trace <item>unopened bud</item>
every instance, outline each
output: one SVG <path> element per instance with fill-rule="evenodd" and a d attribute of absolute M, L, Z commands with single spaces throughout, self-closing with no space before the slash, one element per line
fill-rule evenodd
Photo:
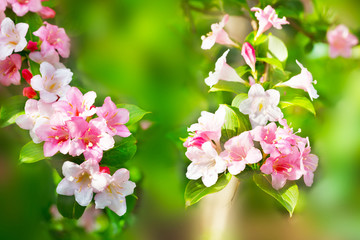
<path fill-rule="evenodd" d="M 30 98 L 33 98 L 37 96 L 37 94 L 35 90 L 31 87 L 25 87 L 23 90 L 23 96 Z"/>

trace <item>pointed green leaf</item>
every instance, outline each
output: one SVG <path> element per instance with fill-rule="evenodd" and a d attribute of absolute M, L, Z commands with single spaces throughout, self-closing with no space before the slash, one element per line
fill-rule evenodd
<path fill-rule="evenodd" d="M 13 96 L 6 100 L 6 102 L 1 106 L 0 115 L 0 128 L 5 127 L 14 123 L 15 123 L 16 118 L 21 115 L 24 114 L 24 111 L 26 99 L 24 96 Z"/>
<path fill-rule="evenodd" d="M 248 94 L 246 93 L 241 93 L 239 94 L 233 99 L 232 104 L 233 107 L 239 108 L 240 103 L 246 99 L 248 98 Z"/>
<path fill-rule="evenodd" d="M 235 69 L 238 75 L 241 77 L 246 73 L 248 72 L 252 72 L 251 71 L 250 67 L 246 65 L 241 65 L 243 66 L 240 66 Z"/>
<path fill-rule="evenodd" d="M 277 190 L 273 188 L 271 182 L 271 178 L 269 175 L 261 174 L 253 174 L 253 179 L 257 186 L 262 190 L 273 197 L 282 205 L 286 208 L 289 213 L 291 218 L 297 203 L 299 195 L 298 186 L 294 183 L 290 183 L 286 184 L 282 189 Z"/>
<path fill-rule="evenodd" d="M 275 58 L 256 58 L 257 61 L 265 62 L 271 65 L 276 68 L 281 69 L 279 70 L 284 70 L 283 67 L 282 63 L 277 59 Z"/>
<path fill-rule="evenodd" d="M 267 57 L 270 58 L 274 57 L 283 62 L 288 58 L 288 52 L 286 47 L 283 41 L 276 37 L 272 35 L 271 34 L 268 38 L 269 42 L 268 43 L 268 50 Z"/>
<path fill-rule="evenodd" d="M 247 116 L 239 112 L 238 108 L 227 106 L 229 105 L 222 105 L 225 109 L 226 113 L 225 118 L 225 122 L 222 128 L 222 133 L 221 142 L 225 142 L 231 138 L 238 135 L 243 132 L 251 129 L 251 125 Z"/>
<path fill-rule="evenodd" d="M 185 201 L 186 207 L 188 207 L 196 203 L 202 199 L 204 197 L 209 194 L 217 192 L 225 188 L 226 186 L 229 182 L 232 176 L 230 173 L 226 173 L 228 174 L 224 174 L 220 175 L 217 181 L 213 186 L 207 187 L 203 184 L 201 179 L 195 180 L 190 180 L 186 187 L 185 192 Z"/>
<path fill-rule="evenodd" d="M 75 197 L 74 196 L 70 196 L 58 195 L 57 200 L 57 207 L 61 215 L 67 218 L 74 219 L 79 219 L 82 215 L 85 210 L 86 207 L 81 206 L 75 201 Z"/>
<path fill-rule="evenodd" d="M 239 82 L 234 82 L 224 81 L 220 80 L 218 83 L 211 87 L 212 88 L 208 91 L 210 92 L 223 91 L 236 93 L 237 94 L 245 92 L 248 92 L 249 89 L 250 88 Z"/>
<path fill-rule="evenodd" d="M 307 110 L 313 114 L 316 115 L 316 112 L 312 103 L 309 99 L 303 96 L 297 96 L 293 97 L 282 97 L 282 99 L 280 102 L 280 108 L 286 108 L 292 106 L 298 106 L 303 108 Z"/>
<path fill-rule="evenodd" d="M 151 113 L 142 109 L 135 105 L 131 104 L 118 104 L 117 107 L 120 108 L 124 108 L 128 110 L 130 114 L 129 122 L 124 125 L 129 126 L 141 120 L 146 114 Z"/>
<path fill-rule="evenodd" d="M 37 144 L 32 141 L 31 141 L 24 145 L 20 151 L 20 155 L 19 159 L 21 163 L 33 163 L 42 160 L 46 158 L 43 153 L 43 144 L 41 143 Z"/>

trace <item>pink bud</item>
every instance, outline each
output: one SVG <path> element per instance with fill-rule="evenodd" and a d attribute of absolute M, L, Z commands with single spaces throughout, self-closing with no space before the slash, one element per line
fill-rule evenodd
<path fill-rule="evenodd" d="M 30 98 L 33 98 L 37 96 L 37 94 L 33 88 L 31 87 L 25 87 L 23 90 L 23 96 Z"/>
<path fill-rule="evenodd" d="M 32 52 L 36 51 L 37 49 L 38 51 L 37 42 L 29 41 L 27 47 L 27 49 L 31 51 Z"/>
<path fill-rule="evenodd" d="M 104 166 L 106 167 L 101 166 L 100 167 L 99 171 L 102 173 L 105 173 L 110 174 L 110 170 L 109 167 Z"/>
<path fill-rule="evenodd" d="M 22 71 L 22 75 L 23 77 L 27 82 L 28 83 L 30 84 L 31 82 L 31 80 L 33 76 L 31 72 L 27 69 L 23 69 Z"/>
<path fill-rule="evenodd" d="M 252 70 L 252 72 L 255 72 L 255 66 L 256 60 L 255 51 L 253 47 L 250 43 L 246 42 L 245 42 L 242 47 L 242 51 L 241 53 L 245 61 L 250 67 Z"/>
<path fill-rule="evenodd" d="M 39 12 L 38 12 L 40 16 L 44 19 L 54 18 L 56 14 L 56 12 L 52 9 L 48 7 L 42 7 Z"/>

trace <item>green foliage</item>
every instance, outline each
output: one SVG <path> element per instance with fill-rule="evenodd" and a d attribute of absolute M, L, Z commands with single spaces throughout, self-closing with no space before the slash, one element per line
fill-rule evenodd
<path fill-rule="evenodd" d="M 274 189 L 271 184 L 271 180 L 270 176 L 263 174 L 253 174 L 253 179 L 257 186 L 262 190 L 276 199 L 280 204 L 284 206 L 291 216 L 292 216 L 293 213 L 297 203 L 298 202 L 299 194 L 297 185 L 294 183 L 288 183 L 282 188 L 278 190 Z"/>
<path fill-rule="evenodd" d="M 79 219 L 82 215 L 84 212 L 86 207 L 81 206 L 75 201 L 75 197 L 74 196 L 70 196 L 58 195 L 57 198 L 57 206 L 58 210 L 62 216 L 67 218 L 74 219 Z"/>
<path fill-rule="evenodd" d="M 7 99 L 7 101 L 2 104 L 0 112 L 0 128 L 5 127 L 14 123 L 15 123 L 16 118 L 21 115 L 24 114 L 24 110 L 26 99 L 24 96 L 14 96 Z"/>
<path fill-rule="evenodd" d="M 277 58 L 279 61 L 284 62 L 288 57 L 288 52 L 286 46 L 283 41 L 276 37 L 272 35 L 269 35 L 268 38 L 268 50 L 267 57 L 270 58 Z"/>
<path fill-rule="evenodd" d="M 221 141 L 224 142 L 233 137 L 238 135 L 243 132 L 251 129 L 251 125 L 247 116 L 241 113 L 240 112 L 237 107 L 233 107 L 226 105 L 222 105 L 225 109 L 226 113 L 225 118 L 225 122 L 222 128 L 222 132 Z"/>
<path fill-rule="evenodd" d="M 40 39 L 32 33 L 36 31 L 43 25 L 43 21 L 40 16 L 36 13 L 29 12 L 22 17 L 19 17 L 17 21 L 18 22 L 22 22 L 27 23 L 29 24 L 29 28 L 26 37 L 26 39 L 34 42 L 36 42 Z"/>
<path fill-rule="evenodd" d="M 293 96 L 287 97 L 289 96 L 283 96 L 285 97 L 281 97 L 280 106 L 280 108 L 286 108 L 292 106 L 296 106 L 301 107 L 307 110 L 313 114 L 316 115 L 316 111 L 315 110 L 312 102 L 307 98 L 303 96 Z"/>
<path fill-rule="evenodd" d="M 277 59 L 275 58 L 257 58 L 256 60 L 267 63 L 274 67 L 275 68 L 277 68 L 283 71 L 284 70 L 283 67 L 282 63 Z"/>
<path fill-rule="evenodd" d="M 151 113 L 149 112 L 148 112 L 135 105 L 131 104 L 117 104 L 117 107 L 120 108 L 124 108 L 128 110 L 130 114 L 129 121 L 124 125 L 128 126 L 132 125 L 136 123 L 142 119 L 146 114 Z"/>
<path fill-rule="evenodd" d="M 235 82 L 225 81 L 220 80 L 219 82 L 210 88 L 209 92 L 214 92 L 221 91 L 232 92 L 238 94 L 244 92 L 248 92 L 249 87 L 248 87 L 243 84 L 239 82 Z"/>
<path fill-rule="evenodd" d="M 231 106 L 238 108 L 239 108 L 240 103 L 244 100 L 248 98 L 248 94 L 246 93 L 241 93 L 237 95 L 236 96 L 233 100 Z"/>
<path fill-rule="evenodd" d="M 255 48 L 260 45 L 266 43 L 267 39 L 268 41 L 268 36 L 264 34 L 260 35 L 255 41 L 256 31 L 251 31 L 253 32 L 249 33 L 244 42 L 248 42 Z"/>
<path fill-rule="evenodd" d="M 195 180 L 190 180 L 186 187 L 185 192 L 185 203 L 186 207 L 188 207 L 196 203 L 204 197 L 209 194 L 217 192 L 225 188 L 226 186 L 229 182 L 232 176 L 229 172 L 225 174 L 220 175 L 217 181 L 213 186 L 207 187 L 203 184 L 201 179 Z"/>
<path fill-rule="evenodd" d="M 23 146 L 20 152 L 19 161 L 22 163 L 33 163 L 37 162 L 46 158 L 43 153 L 43 144 L 41 143 L 37 144 L 32 141 L 29 142 Z"/>

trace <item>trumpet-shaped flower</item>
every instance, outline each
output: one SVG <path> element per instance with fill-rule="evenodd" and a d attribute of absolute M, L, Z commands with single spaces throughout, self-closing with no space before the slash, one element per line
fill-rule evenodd
<path fill-rule="evenodd" d="M 276 90 L 271 89 L 266 91 L 264 89 L 260 84 L 255 84 L 250 87 L 248 94 L 248 98 L 240 103 L 239 108 L 240 111 L 245 114 L 248 114 L 253 128 L 259 125 L 265 125 L 269 121 L 277 121 L 282 118 L 283 118 L 283 114 L 278 106 L 280 99 L 280 93 Z"/>
<path fill-rule="evenodd" d="M 221 152 L 220 157 L 224 159 L 227 163 L 229 172 L 234 175 L 238 174 L 246 168 L 246 164 L 251 164 L 259 162 L 262 158 L 262 155 L 259 149 L 255 148 L 250 132 L 244 132 L 237 136 L 232 138 L 227 141 L 224 145 L 225 151 Z"/>
<path fill-rule="evenodd" d="M 0 60 L 4 60 L 6 57 L 11 55 L 13 51 L 18 52 L 22 51 L 26 46 L 27 44 L 25 37 L 29 27 L 30 26 L 26 23 L 19 23 L 15 25 L 13 21 L 9 18 L 5 18 L 1 23 L 0 44 Z"/>
<path fill-rule="evenodd" d="M 309 187 L 312 185 L 314 176 L 314 171 L 316 170 L 318 163 L 318 158 L 316 155 L 312 154 L 310 154 L 311 148 L 310 149 L 308 138 L 307 140 L 307 144 L 308 146 L 302 149 L 300 149 L 301 155 L 301 168 L 303 172 L 304 180 L 305 184 Z"/>
<path fill-rule="evenodd" d="M 298 89 L 301 89 L 307 92 L 308 92 L 309 96 L 310 96 L 311 100 L 315 99 L 319 97 L 316 90 L 313 85 L 317 83 L 315 79 L 314 81 L 312 74 L 306 69 L 308 68 L 304 68 L 302 64 L 296 60 L 296 62 L 301 69 L 301 73 L 295 76 L 294 76 L 287 81 L 286 82 L 277 84 L 277 86 L 286 86 Z"/>
<path fill-rule="evenodd" d="M 331 58 L 334 58 L 338 56 L 342 56 L 348 59 L 351 55 L 351 48 L 356 45 L 358 44 L 358 40 L 355 35 L 351 34 L 346 26 L 341 24 L 342 25 L 338 25 L 335 29 L 327 31 L 327 39 L 330 45 L 329 52 Z"/>
<path fill-rule="evenodd" d="M 41 2 L 41 0 L 7 0 L 8 3 L 11 4 L 13 10 L 17 16 L 24 16 L 27 12 L 31 11 L 32 12 L 36 12 L 40 11 L 42 7 Z"/>
<path fill-rule="evenodd" d="M 242 47 L 242 49 L 241 53 L 244 59 L 248 66 L 250 66 L 251 69 L 253 73 L 255 72 L 255 68 L 256 60 L 255 51 L 253 47 L 250 43 L 246 42 L 245 42 Z"/>
<path fill-rule="evenodd" d="M 96 194 L 94 199 L 95 201 L 95 205 L 96 209 L 103 209 L 106 207 L 108 207 L 118 215 L 121 216 L 125 214 L 126 210 L 126 201 L 125 197 L 134 193 L 134 188 L 136 187 L 135 182 L 129 181 L 129 171 L 123 168 L 118 170 L 111 176 L 109 175 L 110 179 L 109 183 L 105 190 Z M 107 175 L 109 174 L 104 173 Z"/>
<path fill-rule="evenodd" d="M 211 25 L 211 30 L 213 30 L 206 35 L 208 36 L 202 36 L 201 38 L 203 42 L 202 43 L 201 48 L 204 49 L 209 49 L 216 43 L 227 45 L 231 45 L 236 46 L 238 45 L 232 41 L 229 37 L 226 31 L 223 29 L 227 22 L 228 22 L 229 17 L 230 16 L 226 14 L 221 21 L 222 22 L 216 23 Z"/>
<path fill-rule="evenodd" d="M 19 85 L 20 83 L 21 77 L 19 71 L 21 67 L 22 62 L 21 57 L 19 54 L 12 54 L 4 60 L 0 61 L 0 83 L 5 86 L 9 86 L 10 84 Z"/>
<path fill-rule="evenodd" d="M 256 11 L 255 16 L 259 22 L 259 26 L 256 37 L 254 38 L 256 39 L 263 33 L 272 27 L 276 28 L 277 29 L 282 29 L 282 25 L 287 24 L 289 24 L 285 17 L 284 17 L 280 19 L 273 8 L 269 5 L 264 8 L 264 10 L 255 7 L 251 8 L 251 11 Z"/>
<path fill-rule="evenodd" d="M 212 143 L 209 141 L 203 144 L 202 144 L 201 148 L 193 147 L 189 147 L 185 155 L 193 162 L 187 168 L 186 178 L 195 180 L 201 177 L 203 182 L 206 187 L 209 187 L 215 184 L 218 178 L 218 174 L 224 172 L 227 166 L 226 162 L 219 156 Z"/>
<path fill-rule="evenodd" d="M 69 83 L 71 82 L 73 73 L 68 69 L 57 69 L 49 63 L 43 62 L 40 66 L 40 70 L 41 76 L 39 75 L 34 76 L 31 81 L 31 85 L 33 89 L 40 92 L 40 98 L 45 102 L 49 103 L 54 102 L 65 95 L 70 88 Z"/>
<path fill-rule="evenodd" d="M 226 57 L 229 52 L 229 50 L 228 50 L 224 52 L 224 53 L 217 61 L 215 65 L 215 72 L 210 72 L 208 77 L 205 79 L 205 83 L 209 86 L 211 87 L 216 84 L 217 84 L 219 80 L 221 80 L 237 82 L 245 83 L 245 81 L 239 77 L 239 76 L 233 68 L 226 63 Z"/>
<path fill-rule="evenodd" d="M 124 124 L 128 122 L 129 120 L 129 112 L 127 109 L 121 108 L 117 108 L 115 104 L 112 102 L 110 97 L 106 97 L 108 98 L 105 98 L 103 106 L 96 109 L 97 112 L 96 112 L 98 116 L 105 119 L 107 124 L 107 131 L 111 136 L 118 135 L 122 137 L 127 137 L 131 135 L 130 131 L 128 129 Z"/>

